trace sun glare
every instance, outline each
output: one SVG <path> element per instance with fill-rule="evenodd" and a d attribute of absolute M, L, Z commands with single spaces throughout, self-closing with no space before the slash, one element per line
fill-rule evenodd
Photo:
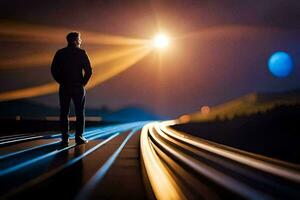
<path fill-rule="evenodd" d="M 155 36 L 153 40 L 153 44 L 155 48 L 162 49 L 166 48 L 169 44 L 169 38 L 164 34 L 159 34 Z"/>

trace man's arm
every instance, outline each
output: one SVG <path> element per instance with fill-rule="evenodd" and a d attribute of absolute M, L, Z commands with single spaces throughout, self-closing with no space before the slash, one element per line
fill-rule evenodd
<path fill-rule="evenodd" d="M 61 82 L 61 77 L 59 64 L 58 53 L 56 53 L 53 59 L 51 66 L 51 72 L 53 77 L 56 81 L 57 82 L 60 84 Z"/>
<path fill-rule="evenodd" d="M 92 74 L 92 69 L 89 58 L 86 52 L 84 52 L 83 61 L 83 66 L 84 72 L 83 83 L 84 87 L 88 82 Z"/>

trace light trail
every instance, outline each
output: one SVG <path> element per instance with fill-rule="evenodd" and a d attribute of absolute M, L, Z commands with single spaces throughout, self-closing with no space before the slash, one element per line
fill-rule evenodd
<path fill-rule="evenodd" d="M 90 89 L 120 73 L 128 68 L 140 60 L 150 52 L 154 48 L 149 45 L 151 42 L 147 40 L 131 38 L 119 36 L 114 36 L 91 32 L 81 31 L 82 35 L 84 35 L 84 41 L 88 44 L 123 45 L 133 45 L 136 47 L 115 49 L 112 51 L 107 51 L 101 50 L 93 52 L 90 56 L 94 67 L 94 74 L 87 86 L 86 89 Z M 21 24 L 5 21 L 0 21 L 0 35 L 17 37 L 24 39 L 29 39 L 30 42 L 37 41 L 57 42 L 62 43 L 65 39 L 65 34 L 70 30 L 63 28 L 59 28 L 27 24 Z M 28 98 L 55 93 L 58 91 L 58 84 L 54 82 L 18 89 L 0 93 L 0 102 L 5 101 Z M 34 54 L 25 56 L 17 59 L 5 60 L 0 61 L 0 70 L 30 67 L 43 67 L 50 64 L 53 55 L 48 53 L 42 53 L 38 54 Z"/>
<path fill-rule="evenodd" d="M 12 22 L 10 21 L 0 21 L 0 34 L 3 35 L 10 36 L 9 40 L 14 41 L 36 42 L 51 43 L 58 43 L 65 44 L 65 38 L 66 34 L 75 29 L 71 28 L 51 27 L 47 26 L 30 24 Z M 117 36 L 113 35 L 97 33 L 83 30 L 78 30 L 83 36 L 85 43 L 89 44 L 110 45 L 142 45 L 148 41 L 144 39 L 139 39 L 121 36 Z M 15 38 L 10 38 L 13 36 Z"/>
<path fill-rule="evenodd" d="M 80 191 L 78 195 L 75 199 L 78 200 L 83 200 L 88 199 L 97 185 L 103 178 L 110 168 L 111 166 L 115 161 L 118 156 L 121 152 L 124 147 L 129 140 L 141 127 L 136 127 L 138 128 L 133 129 L 126 137 L 121 144 L 117 149 L 102 166 L 92 177 L 87 183 Z"/>
<path fill-rule="evenodd" d="M 20 89 L 0 93 L 0 102 L 2 101 L 6 101 L 20 99 L 32 97 L 40 96 L 57 92 L 59 87 L 57 83 L 53 82 L 51 83 L 50 83 L 42 85 Z"/>
<path fill-rule="evenodd" d="M 187 198 L 198 199 L 200 195 L 203 199 L 221 198 L 232 198 L 261 199 L 285 198 L 299 199 L 299 168 L 273 159 L 260 156 L 245 152 L 196 137 L 190 135 L 176 130 L 170 127 L 179 122 L 174 120 L 172 121 L 156 122 L 148 124 L 143 128 L 140 144 L 142 158 L 151 187 L 157 199 L 171 199 L 168 188 L 161 189 L 166 185 L 172 188 L 172 182 L 176 182 L 178 191 L 181 191 Z M 202 192 L 197 189 L 197 185 L 201 187 L 208 179 L 215 185 L 208 184 Z M 211 191 L 218 191 L 213 197 Z M 177 197 L 172 197 L 175 199 L 181 199 Z"/>
<path fill-rule="evenodd" d="M 134 122 L 133 123 L 129 123 L 118 125 L 109 126 L 105 128 L 98 129 L 92 129 L 91 131 L 87 131 L 83 134 L 86 138 L 87 136 L 89 140 L 92 140 L 97 138 L 97 134 L 114 132 L 119 131 L 124 131 L 132 127 L 138 126 L 141 123 L 143 124 L 143 122 Z M 0 162 L 2 159 L 6 159 L 14 156 L 18 156 L 24 153 L 30 152 L 35 150 L 39 149 L 60 143 L 60 141 L 56 142 L 54 142 L 29 148 L 22 150 L 5 154 L 0 155 Z M 35 138 L 38 139 L 43 139 L 56 138 L 60 138 L 61 136 L 61 134 L 56 134 L 52 135 L 47 135 L 42 138 Z M 76 135 L 72 134 L 68 134 L 70 135 L 69 139 L 74 139 Z"/>
<path fill-rule="evenodd" d="M 72 148 L 76 146 L 76 144 L 73 144 L 71 145 L 58 150 L 53 151 L 37 157 L 33 159 L 27 161 L 2 170 L 0 170 L 0 177 L 16 171 L 38 162 L 45 159 L 53 156 L 59 153 Z"/>
<path fill-rule="evenodd" d="M 59 144 L 62 142 L 60 141 L 56 141 L 58 142 L 49 143 L 45 144 L 30 148 L 14 152 L 2 155 L 0 155 L 0 162 L 3 159 L 5 159 L 15 156 L 28 152 L 40 149 L 47 147 L 57 145 L 55 144 Z"/>
<path fill-rule="evenodd" d="M 275 175 L 300 183 L 300 173 L 297 171 L 280 166 L 261 160 L 255 159 L 245 155 L 224 149 L 220 148 L 215 145 L 207 144 L 200 139 L 192 136 L 168 129 L 165 127 L 161 125 L 160 127 L 165 133 L 171 137 L 187 143 L 199 148 L 204 149 L 207 151 L 211 152 L 244 164 Z"/>
<path fill-rule="evenodd" d="M 5 135 L 0 137 L 0 139 L 11 138 L 22 136 L 26 135 L 28 134 L 15 134 L 11 135 Z"/>
<path fill-rule="evenodd" d="M 23 185 L 20 188 L 13 190 L 14 191 L 5 195 L 5 196 L 9 197 L 9 196 L 31 187 L 31 186 L 43 181 L 57 174 L 67 168 L 75 164 L 81 160 L 85 157 L 92 153 L 101 147 L 106 144 L 113 139 L 120 135 L 120 133 L 118 132 L 114 134 L 113 134 L 106 139 L 102 141 L 98 144 L 82 154 L 70 160 L 64 164 L 50 171 L 47 171 L 47 172 L 28 182 Z"/>
<path fill-rule="evenodd" d="M 256 199 L 254 200 L 263 199 L 269 199 L 269 197 L 244 184 L 236 179 L 232 178 L 221 172 L 216 170 L 213 168 L 203 163 L 198 161 L 192 157 L 187 154 L 184 153 L 169 145 L 164 144 L 159 138 L 155 136 L 152 129 L 149 129 L 150 133 L 153 138 L 162 146 L 164 150 L 170 153 L 175 157 L 180 160 L 188 166 L 196 171 L 201 174 L 208 177 L 212 180 L 220 184 L 224 187 L 235 192 L 248 199 Z M 154 127 L 156 131 L 161 137 L 167 139 L 165 140 L 169 140 L 169 138 L 158 128 L 158 124 L 155 124 Z"/>
<path fill-rule="evenodd" d="M 92 88 L 101 83 L 115 76 L 124 71 L 139 61 L 148 54 L 151 50 L 151 48 L 147 47 L 143 47 L 143 49 L 141 49 L 133 55 L 127 56 L 123 58 L 118 60 L 114 60 L 109 63 L 105 64 L 102 68 L 96 69 L 100 71 L 98 75 L 96 70 L 94 75 L 91 80 L 87 85 L 86 88 L 88 89 Z M 0 100 L 1 98 L 1 93 L 0 95 Z"/>
<path fill-rule="evenodd" d="M 8 59 L 0 60 L 0 70 L 2 70 L 28 68 L 32 69 L 33 68 L 49 68 L 51 64 L 52 60 L 54 56 L 54 52 L 45 52 L 43 53 L 38 53 L 27 55 L 13 59 Z M 89 53 L 89 57 L 91 58 L 91 62 L 92 66 L 96 69 L 96 68 L 101 67 L 101 64 L 108 62 L 112 60 L 120 58 L 124 56 L 132 54 L 138 52 L 144 48 L 144 46 L 139 46 L 135 47 L 125 47 L 114 48 L 108 49 L 106 48 L 102 50 L 95 50 L 90 52 L 92 53 Z"/>
<path fill-rule="evenodd" d="M 152 124 L 148 124 L 143 127 L 140 138 L 140 145 L 142 161 L 144 164 L 146 171 L 148 177 L 152 188 L 155 195 L 158 200 L 165 199 L 163 200 L 180 199 L 186 199 L 186 198 L 172 177 L 172 176 L 166 167 L 163 163 L 159 158 L 152 146 L 150 140 L 148 136 L 148 131 L 152 128 Z"/>
<path fill-rule="evenodd" d="M 122 72 L 127 69 L 131 66 L 139 61 L 151 51 L 151 48 L 146 46 L 147 47 L 141 47 L 129 50 L 127 52 L 123 52 L 115 57 L 124 56 L 118 59 L 113 60 L 100 67 L 99 68 L 99 74 L 97 74 L 97 69 L 95 69 L 94 74 L 86 87 L 88 90 L 103 82 Z M 0 93 L 0 102 L 3 101 L 14 100 L 18 99 L 34 97 L 53 93 L 57 92 L 59 85 L 55 82 L 46 84 L 32 87 L 21 89 Z M 94 62 L 103 64 L 105 61 L 100 59 Z M 113 55 L 110 59 L 114 59 Z"/>
<path fill-rule="evenodd" d="M 122 142 L 123 146 L 121 145 L 123 149 L 123 147 L 134 133 L 136 132 L 136 130 L 141 128 L 146 123 L 148 123 L 148 121 L 139 121 L 141 122 L 124 123 L 126 124 L 108 126 L 103 128 L 100 128 L 100 130 L 105 131 L 107 131 L 103 134 L 99 134 L 93 137 L 89 138 L 89 140 L 94 139 L 101 138 L 105 135 L 109 136 L 110 137 L 106 138 L 95 145 L 94 145 L 88 150 L 78 155 L 59 166 L 52 169 L 44 172 L 40 174 L 34 178 L 14 188 L 5 194 L 4 197 L 9 197 L 23 191 L 48 179 L 53 177 L 57 174 L 61 172 L 66 169 L 69 170 L 69 168 L 75 165 L 75 164 L 94 152 L 101 147 L 109 142 L 116 137 L 122 133 L 129 130 L 133 130 L 131 135 L 125 138 L 129 138 L 127 140 Z M 37 165 L 39 160 L 29 164 L 26 163 L 27 166 L 36 163 Z M 117 153 L 119 154 L 121 150 L 121 148 L 117 148 Z M 66 151 L 70 149 L 69 147 L 68 149 L 64 149 L 63 151 Z M 40 158 L 35 158 L 35 159 L 39 159 Z M 44 156 L 46 155 L 45 153 Z M 24 167 L 23 165 L 22 168 Z"/>
<path fill-rule="evenodd" d="M 76 146 L 76 144 L 73 144 L 64 148 L 52 151 L 45 154 L 26 161 L 19 163 L 7 168 L 0 170 L 0 177 L 16 171 L 28 166 L 36 163 L 41 161 L 45 159 L 53 156 L 62 152 L 70 149 Z M 125 131 L 137 126 L 140 126 L 146 122 L 134 122 L 136 123 L 131 123 L 125 124 L 122 126 L 116 127 L 116 129 L 113 128 L 113 129 L 106 130 L 106 132 L 101 132 L 101 128 L 99 131 L 99 129 L 95 130 L 96 132 L 87 136 L 88 138 L 86 139 L 92 140 L 106 136 L 107 136 L 123 131 Z M 55 141 L 53 144 L 56 143 Z"/>
<path fill-rule="evenodd" d="M 27 137 L 16 139 L 11 140 L 2 142 L 0 142 L 0 146 L 1 146 L 14 143 L 23 141 L 27 141 L 32 140 L 44 138 L 44 136 L 30 136 L 32 137 Z"/>
<path fill-rule="evenodd" d="M 108 63 L 107 62 L 122 58 L 121 57 L 134 55 L 141 52 L 141 51 L 145 50 L 146 47 L 144 46 L 136 46 L 138 47 L 125 48 L 109 50 L 100 50 L 95 52 L 91 52 L 93 53 L 89 55 L 91 58 L 91 62 L 95 69 L 97 69 L 103 67 L 101 64 Z"/>
<path fill-rule="evenodd" d="M 11 140 L 20 139 L 32 136 L 37 136 L 33 134 L 29 134 L 27 135 L 23 135 L 12 137 L 11 137 L 0 139 L 0 145 L 1 143 L 2 142 L 3 142 Z"/>
<path fill-rule="evenodd" d="M 50 171 L 48 171 L 41 175 L 36 178 L 32 179 L 31 181 L 27 182 L 21 187 L 18 188 L 5 194 L 5 198 L 7 198 L 12 195 L 29 187 L 50 177 L 73 165 L 91 153 L 104 145 L 113 139 L 121 133 L 118 132 L 113 134 L 109 137 L 87 151 L 79 156 L 74 158 L 70 160 L 64 164 Z M 77 145 L 72 145 L 60 150 L 62 150 L 63 151 L 71 149 L 71 148 L 76 146 Z M 45 154 L 43 158 L 43 156 L 39 157 L 42 159 L 46 158 L 45 156 L 49 157 L 54 156 L 49 154 L 50 155 Z M 29 165 L 32 164 L 34 163 L 29 163 Z M 24 163 L 22 164 L 26 164 L 28 163 Z"/>
<path fill-rule="evenodd" d="M 0 70 L 16 69 L 23 68 L 28 68 L 47 67 L 45 66 L 49 67 L 51 63 L 51 58 L 52 60 L 53 56 L 51 53 L 40 53 L 36 54 L 32 54 L 15 58 L 13 59 L 1 59 L 0 62 Z"/>

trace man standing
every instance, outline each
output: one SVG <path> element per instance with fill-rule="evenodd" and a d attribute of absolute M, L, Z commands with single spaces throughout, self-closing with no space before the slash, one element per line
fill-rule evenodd
<path fill-rule="evenodd" d="M 53 59 L 51 67 L 51 71 L 53 78 L 60 84 L 59 90 L 60 112 L 60 127 L 62 135 L 62 143 L 67 145 L 69 141 L 69 137 L 68 133 L 69 129 L 69 123 L 68 119 L 69 115 L 69 109 L 71 100 L 73 101 L 75 109 L 76 117 L 76 125 L 75 140 L 77 144 L 81 144 L 89 142 L 82 135 L 84 131 L 85 123 L 85 118 L 84 120 L 85 112 L 85 94 L 86 92 L 84 87 L 88 82 L 92 74 L 92 70 L 89 59 L 84 49 L 80 49 L 81 42 L 80 33 L 76 32 L 70 32 L 66 37 L 68 44 L 68 46 L 64 48 L 57 51 Z"/>

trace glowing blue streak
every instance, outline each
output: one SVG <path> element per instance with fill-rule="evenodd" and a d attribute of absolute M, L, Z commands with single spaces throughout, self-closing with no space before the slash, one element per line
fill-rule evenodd
<path fill-rule="evenodd" d="M 33 184 L 37 184 L 37 183 L 42 181 L 52 176 L 69 167 L 82 159 L 105 144 L 120 134 L 119 132 L 118 132 L 108 138 L 95 146 L 87 151 L 81 155 L 69 161 L 65 164 L 38 177 L 34 179 L 22 186 L 24 188 L 25 186 L 25 188 L 29 186 L 29 187 Z"/>
<path fill-rule="evenodd" d="M 5 169 L 0 171 L 0 176 L 2 176 L 15 171 L 39 161 L 52 156 L 61 152 L 67 150 L 76 146 L 74 143 L 73 145 L 71 145 L 62 149 L 53 151 L 41 156 L 39 156 L 31 160 L 24 162 L 21 163 L 12 167 Z"/>
<path fill-rule="evenodd" d="M 128 126 L 128 130 L 130 125 L 134 125 L 132 124 L 123 124 L 121 125 L 115 125 L 107 127 L 103 130 L 98 129 L 90 131 L 85 132 L 84 135 L 87 137 L 93 136 L 94 135 L 99 134 L 103 132 L 106 132 L 106 130 L 115 130 L 119 129 L 124 126 Z M 3 155 L 0 156 L 0 160 L 6 158 L 13 156 L 15 156 L 19 154 L 27 152 L 52 145 L 59 143 L 60 142 L 55 142 L 53 143 L 42 145 L 35 147 L 23 150 L 16 152 L 10 153 Z M 51 138 L 56 138 L 61 136 L 61 134 L 50 135 Z M 48 138 L 48 136 L 47 136 L 43 136 L 41 137 Z M 74 139 L 74 136 L 69 137 L 72 139 Z M 91 140 L 95 138 L 89 138 Z M 111 128 L 114 127 L 116 128 Z M 96 138 L 98 138 L 97 136 Z M 18 139 L 17 141 L 19 141 Z"/>
<path fill-rule="evenodd" d="M 52 156 L 61 152 L 72 148 L 76 146 L 76 144 L 69 146 L 62 149 L 53 151 L 41 156 L 39 156 L 31 160 L 27 161 L 21 163 L 6 169 L 2 170 L 0 170 L 0 176 L 2 176 L 15 171 L 39 161 Z M 111 134 L 115 132 L 114 129 L 110 132 L 105 134 L 101 134 L 97 135 L 93 137 L 87 139 L 94 139 L 105 136 Z M 137 124 L 144 124 L 145 122 L 141 123 L 130 123 L 131 126 L 130 127 L 134 125 L 137 126 Z M 126 125 L 127 129 L 129 128 L 129 124 Z M 90 134 L 90 136 L 92 135 L 96 135 L 94 134 Z M 121 128 L 119 127 L 118 127 L 119 129 Z M 122 127 L 123 129 L 123 126 Z"/>
<path fill-rule="evenodd" d="M 38 139 L 42 139 L 57 138 L 61 137 L 61 134 L 56 134 L 52 135 L 36 136 L 31 137 L 25 136 L 23 137 L 25 138 L 17 139 L 16 139 L 0 143 L 0 147 L 2 145 L 24 141 Z M 120 128 L 118 127 L 133 125 L 133 124 L 146 123 L 144 122 L 133 122 L 131 123 L 127 123 L 119 125 L 114 125 L 103 128 L 103 133 L 106 129 L 107 130 L 111 129 L 111 127 L 118 126 L 115 128 Z M 92 133 L 97 132 L 100 130 L 98 129 L 96 130 L 94 130 L 86 132 L 83 134 L 84 136 L 89 134 Z M 70 139 L 74 139 L 75 138 L 75 134 L 68 134 L 70 135 Z"/>
<path fill-rule="evenodd" d="M 114 138 L 120 134 L 119 132 L 118 132 L 114 134 L 105 140 L 101 142 L 92 148 L 85 152 L 79 156 L 69 161 L 65 164 L 61 166 L 55 170 L 50 173 L 52 175 L 68 167 L 77 162 L 83 158 L 99 148 Z M 49 177 L 49 174 L 48 175 Z"/>
<path fill-rule="evenodd" d="M 118 156 L 128 141 L 136 132 L 136 131 L 141 128 L 137 128 L 133 130 L 132 130 L 130 134 L 128 134 L 124 141 L 122 143 L 118 148 L 113 154 L 105 163 L 96 173 L 83 188 L 80 192 L 76 198 L 76 200 L 83 200 L 88 199 L 89 196 L 98 183 L 99 183 L 107 172 Z"/>
<path fill-rule="evenodd" d="M 14 156 L 24 153 L 29 152 L 35 150 L 37 150 L 41 148 L 47 147 L 53 145 L 59 144 L 61 142 L 59 141 L 57 142 L 50 143 L 42 145 L 41 145 L 34 147 L 30 148 L 15 152 L 9 153 L 4 155 L 0 155 L 0 160 L 3 159 L 13 156 Z M 88 133 L 87 137 L 91 136 Z M 97 134 L 98 133 L 102 133 L 98 131 L 100 130 L 98 130 Z M 59 135 L 61 135 L 60 133 Z M 94 133 L 93 135 L 95 135 Z"/>
<path fill-rule="evenodd" d="M 24 135 L 28 135 L 26 134 L 12 134 L 14 135 L 10 135 L 0 136 L 0 139 L 12 137 L 16 137 Z"/>
<path fill-rule="evenodd" d="M 20 154 L 28 152 L 42 148 L 54 145 L 61 143 L 60 141 L 56 142 L 55 142 L 42 145 L 30 148 L 15 152 L 10 153 L 3 155 L 0 156 L 0 160 L 3 159 L 13 156 L 19 155 Z M 101 133 L 98 129 L 98 132 L 95 131 L 97 130 L 93 131 L 93 132 L 97 132 L 93 134 L 92 135 L 88 134 L 85 136 L 87 137 L 97 134 Z M 60 133 L 59 135 L 61 135 Z"/>
<path fill-rule="evenodd" d="M 38 139 L 44 138 L 46 136 L 35 136 L 31 137 L 28 137 L 20 139 L 10 140 L 11 141 L 2 142 L 1 141 L 0 146 L 3 145 L 17 142 L 29 140 Z"/>
<path fill-rule="evenodd" d="M 32 134 L 28 135 L 24 135 L 20 136 L 10 137 L 0 139 L 0 142 L 2 142 L 10 140 L 20 139 L 28 137 L 37 136 L 35 135 Z"/>
<path fill-rule="evenodd" d="M 53 151 L 43 155 L 39 156 L 28 161 L 26 161 L 16 165 L 3 170 L 0 170 L 0 176 L 2 176 L 20 169 L 25 167 L 42 160 L 44 159 L 52 156 L 59 153 L 72 148 L 76 146 L 76 144 L 72 144 L 74 145 L 71 145 L 62 149 Z M 106 134 L 102 134 L 95 137 L 93 138 L 97 138 L 111 134 L 113 133 L 108 133 Z"/>
<path fill-rule="evenodd" d="M 25 153 L 30 151 L 39 149 L 49 146 L 61 143 L 59 140 L 58 142 L 50 143 L 42 145 L 37 146 L 35 147 L 22 150 L 15 152 L 10 153 L 3 155 L 0 156 L 0 160 L 3 159 L 10 157 L 15 156 L 19 154 Z"/>
<path fill-rule="evenodd" d="M 48 135 L 38 136 L 31 135 L 33 136 L 28 135 L 24 136 L 15 136 L 17 137 L 3 139 L 3 141 L 6 141 L 4 142 L 0 142 L 0 146 L 3 145 L 24 141 L 38 139 L 43 139 L 56 138 L 61 137 L 61 134 L 56 134 L 52 135 Z M 86 134 L 93 133 L 97 131 L 100 131 L 98 130 L 92 130 L 94 131 L 89 131 L 84 133 L 84 135 Z M 75 134 L 70 134 L 70 138 L 73 139 L 75 138 Z M 108 129 L 108 127 L 105 128 Z M 10 141 L 7 141 L 8 140 Z"/>

